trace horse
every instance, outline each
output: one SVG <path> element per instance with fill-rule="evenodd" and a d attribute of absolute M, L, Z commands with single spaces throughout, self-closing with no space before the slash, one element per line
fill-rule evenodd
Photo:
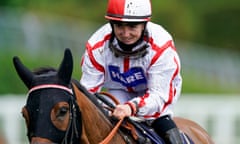
<path fill-rule="evenodd" d="M 123 144 L 132 144 L 139 143 L 131 132 L 125 128 L 121 128 L 124 122 L 128 118 L 117 121 L 112 121 L 107 115 L 108 111 L 103 105 L 107 105 L 100 102 L 96 95 L 88 92 L 78 81 L 72 78 L 73 64 L 73 59 L 71 51 L 68 47 L 65 51 L 64 56 L 58 70 L 51 67 L 39 68 L 33 72 L 25 66 L 17 56 L 13 57 L 13 63 L 18 75 L 28 89 L 26 104 L 22 107 L 22 114 L 25 120 L 27 131 L 27 136 L 30 144 L 49 144 L 47 143 L 76 144 Z M 198 124 L 190 120 L 179 117 L 174 117 L 174 120 L 181 131 L 193 141 L 190 143 L 199 144 L 213 144 L 214 142 L 205 130 Z M 163 140 L 158 142 L 158 144 L 164 144 Z M 116 103 L 117 103 L 117 100 L 112 100 Z"/>

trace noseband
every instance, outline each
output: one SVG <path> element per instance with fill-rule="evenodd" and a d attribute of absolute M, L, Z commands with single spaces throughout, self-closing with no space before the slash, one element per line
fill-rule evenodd
<path fill-rule="evenodd" d="M 36 86 L 30 89 L 28 93 L 28 98 L 26 107 L 29 114 L 28 138 L 30 142 L 32 137 L 41 137 L 46 138 L 50 140 L 55 143 L 68 144 L 75 144 L 79 143 L 82 127 L 81 119 L 81 115 L 79 107 L 76 101 L 76 97 L 74 96 L 74 92 L 70 88 L 63 86 L 55 84 L 45 84 L 37 86 Z M 69 106 L 69 122 L 66 131 L 63 131 L 58 129 L 52 124 L 50 116 L 50 112 L 52 108 L 56 103 L 62 101 L 68 102 Z M 53 91 L 53 94 L 49 94 L 52 93 L 45 90 L 50 89 L 54 90 L 58 89 L 60 90 L 59 92 Z M 38 115 L 47 117 L 47 119 L 42 118 L 38 118 Z M 40 124 L 40 129 L 33 128 Z M 40 108 L 39 103 L 44 104 L 44 106 Z M 52 96 L 56 95 L 54 98 Z M 41 103 L 41 101 L 45 101 L 43 102 Z M 45 97 L 43 98 L 40 97 Z"/>

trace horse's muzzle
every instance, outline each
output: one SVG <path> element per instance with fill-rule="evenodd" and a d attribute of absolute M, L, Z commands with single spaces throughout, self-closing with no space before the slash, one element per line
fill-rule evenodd
<path fill-rule="evenodd" d="M 36 137 L 32 137 L 32 139 L 30 143 L 31 144 L 58 144 L 53 142 L 52 142 L 47 139 L 43 138 Z"/>

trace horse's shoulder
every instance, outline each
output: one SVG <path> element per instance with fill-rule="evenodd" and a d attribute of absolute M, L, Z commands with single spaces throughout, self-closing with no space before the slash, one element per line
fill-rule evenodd
<path fill-rule="evenodd" d="M 201 126 L 195 122 L 189 119 L 180 117 L 174 117 L 173 119 L 178 126 L 179 127 L 181 128 L 182 127 L 186 125 L 188 126 L 201 128 Z"/>

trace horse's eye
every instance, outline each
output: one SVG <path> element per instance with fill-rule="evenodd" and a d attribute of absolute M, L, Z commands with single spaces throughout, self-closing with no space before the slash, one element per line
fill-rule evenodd
<path fill-rule="evenodd" d="M 69 108 L 67 107 L 61 107 L 58 112 L 57 115 L 57 117 L 65 116 L 69 110 Z"/>

